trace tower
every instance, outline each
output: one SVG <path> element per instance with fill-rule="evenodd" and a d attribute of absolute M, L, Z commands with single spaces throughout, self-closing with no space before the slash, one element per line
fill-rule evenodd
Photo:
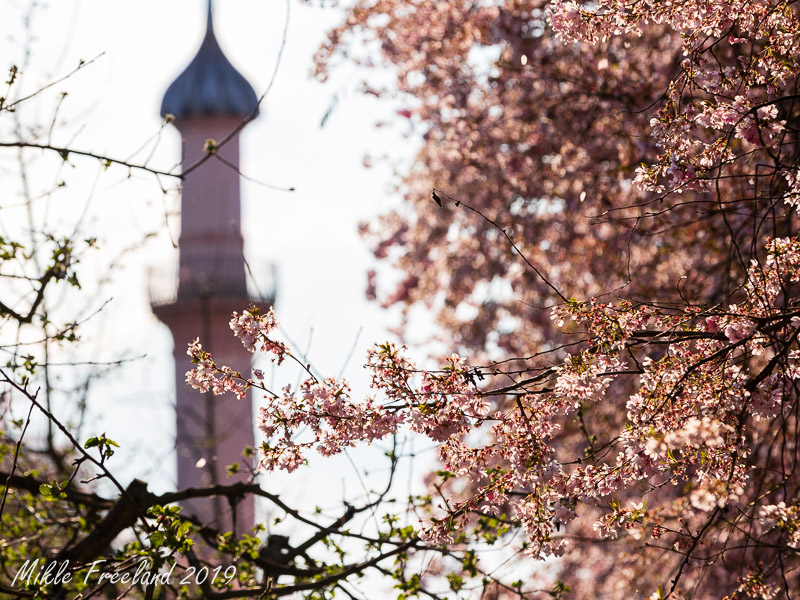
<path fill-rule="evenodd" d="M 184 172 L 206 156 L 206 161 L 186 174 L 182 186 L 178 268 L 177 277 L 173 274 L 169 294 L 154 294 L 151 281 L 151 302 L 154 313 L 171 331 L 174 340 L 177 428 L 176 446 L 179 488 L 229 483 L 247 478 L 242 449 L 254 444 L 251 397 L 239 400 L 232 395 L 216 397 L 195 391 L 185 384 L 185 374 L 192 366 L 186 353 L 187 345 L 197 336 L 220 364 L 226 364 L 246 375 L 251 371 L 251 356 L 233 336 L 228 324 L 232 311 L 242 311 L 250 303 L 271 304 L 271 298 L 260 298 L 248 293 L 241 227 L 239 156 L 238 132 L 225 144 L 214 151 L 214 145 L 257 114 L 258 100 L 253 88 L 225 57 L 214 34 L 211 4 L 209 0 L 206 33 L 196 56 L 165 92 L 161 108 L 161 116 L 171 115 L 182 138 L 182 168 Z M 239 533 L 248 531 L 253 524 L 253 499 L 249 497 L 233 507 L 222 499 L 186 501 L 183 509 L 219 529 L 236 529 Z M 237 462 L 243 471 L 229 478 L 227 466 Z"/>

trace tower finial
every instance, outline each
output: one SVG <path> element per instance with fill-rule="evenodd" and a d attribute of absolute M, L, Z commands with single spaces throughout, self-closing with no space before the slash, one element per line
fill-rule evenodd
<path fill-rule="evenodd" d="M 219 116 L 242 117 L 254 116 L 254 112 L 258 106 L 258 99 L 253 88 L 226 58 L 215 36 L 213 25 L 213 14 L 216 4 L 211 0 L 206 0 L 207 16 L 207 30 L 197 53 L 190 63 L 168 88 L 162 100 L 161 115 L 172 114 L 177 120 L 192 116 Z"/>

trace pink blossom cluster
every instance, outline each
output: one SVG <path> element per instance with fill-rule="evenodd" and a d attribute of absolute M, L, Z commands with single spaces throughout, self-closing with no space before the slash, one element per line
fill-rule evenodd
<path fill-rule="evenodd" d="M 800 549 L 800 507 L 794 504 L 788 506 L 783 500 L 777 504 L 762 506 L 759 512 L 759 521 L 766 532 L 777 531 L 786 536 L 786 543 L 790 548 Z"/>
<path fill-rule="evenodd" d="M 628 508 L 623 508 L 616 502 L 612 502 L 611 506 L 612 510 L 594 523 L 593 529 L 598 532 L 601 537 L 609 539 L 616 539 L 619 534 L 618 528 L 622 528 L 636 539 L 642 539 L 644 536 L 642 524 L 648 519 L 645 502 L 634 502 Z"/>
<path fill-rule="evenodd" d="M 265 404 L 259 408 L 258 426 L 266 440 L 262 445 L 263 456 L 259 467 L 265 470 L 281 469 L 291 472 L 306 462 L 305 451 L 313 447 L 322 456 L 331 456 L 359 443 L 378 440 L 396 432 L 402 420 L 395 412 L 378 404 L 370 397 L 358 403 L 352 400 L 347 382 L 330 378 L 323 381 L 310 378 L 304 381 L 296 392 L 286 385 L 281 394 L 269 396 L 265 399 Z M 311 435 L 304 439 L 300 432 L 307 428 Z"/>
<path fill-rule="evenodd" d="M 196 367 L 186 373 L 186 383 L 203 393 L 211 392 L 215 395 L 221 395 L 227 392 L 233 392 L 238 399 L 247 395 L 248 383 L 242 379 L 241 373 L 223 365 L 218 366 L 210 353 L 204 350 L 197 338 L 188 347 L 187 353 Z"/>
<path fill-rule="evenodd" d="M 234 312 L 230 323 L 230 328 L 248 351 L 253 352 L 258 348 L 263 353 L 275 355 L 271 359 L 281 365 L 287 351 L 285 344 L 273 340 L 268 337 L 278 326 L 272 307 L 264 315 L 256 305 L 252 305 L 241 314 Z"/>
<path fill-rule="evenodd" d="M 567 400 L 576 407 L 581 403 L 588 400 L 600 400 L 608 387 L 613 380 L 616 373 L 623 369 L 623 365 L 618 356 L 611 354 L 584 351 L 569 356 L 563 365 L 559 367 L 554 389 L 554 397 Z"/>
<path fill-rule="evenodd" d="M 724 596 L 722 600 L 734 600 L 740 598 L 757 598 L 763 600 L 772 600 L 781 594 L 781 590 L 779 586 L 774 583 L 767 580 L 767 577 L 762 568 L 756 568 L 750 570 L 747 574 L 738 578 L 739 585 L 734 592 L 734 593 Z"/>
<path fill-rule="evenodd" d="M 608 37 L 629 34 L 642 35 L 643 28 L 654 24 L 665 25 L 683 36 L 683 60 L 680 74 L 670 82 L 665 104 L 651 121 L 651 134 L 662 151 L 657 163 L 640 167 L 635 181 L 645 189 L 661 193 L 669 189 L 678 192 L 709 189 L 712 177 L 722 168 L 731 173 L 735 159 L 751 154 L 754 147 L 769 148 L 782 144 L 786 123 L 779 110 L 785 91 L 800 73 L 797 57 L 800 52 L 800 20 L 795 10 L 784 10 L 779 0 L 746 0 L 726 1 L 685 0 L 677 2 L 603 0 L 589 5 L 580 5 L 573 1 L 554 0 L 548 9 L 549 23 L 563 39 L 595 43 Z M 752 40 L 754 44 L 750 55 L 735 64 L 724 64 L 718 57 L 738 53 L 738 46 Z"/>

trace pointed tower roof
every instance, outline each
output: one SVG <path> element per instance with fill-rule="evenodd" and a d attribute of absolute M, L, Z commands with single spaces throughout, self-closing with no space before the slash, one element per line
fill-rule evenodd
<path fill-rule="evenodd" d="M 195 116 L 230 116 L 243 118 L 249 115 L 257 108 L 258 98 L 253 88 L 228 60 L 220 47 L 214 34 L 212 18 L 212 1 L 208 0 L 207 29 L 202 43 L 196 55 L 187 67 L 168 88 L 162 100 L 161 115 L 172 114 L 178 119 Z"/>

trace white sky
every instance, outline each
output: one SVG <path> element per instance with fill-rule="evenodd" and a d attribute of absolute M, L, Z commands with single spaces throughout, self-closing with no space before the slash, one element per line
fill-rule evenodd
<path fill-rule="evenodd" d="M 364 154 L 387 155 L 406 161 L 414 154 L 416 137 L 404 138 L 404 124 L 392 119 L 397 105 L 356 94 L 359 73 L 341 68 L 325 86 L 310 79 L 311 59 L 329 27 L 341 20 L 343 11 L 314 8 L 292 0 L 287 44 L 275 84 L 257 121 L 248 126 L 242 138 L 242 171 L 259 180 L 298 190 L 284 194 L 243 181 L 244 233 L 251 262 L 275 261 L 279 270 L 278 316 L 287 334 L 304 348 L 311 338 L 309 359 L 325 375 L 338 375 L 360 329 L 359 341 L 347 370 L 357 395 L 366 391 L 366 379 L 360 369 L 368 345 L 388 338 L 384 328 L 396 321 L 387 312 L 364 300 L 365 272 L 375 263 L 357 232 L 357 224 L 399 202 L 390 191 L 391 169 L 385 165 L 367 170 L 361 165 Z M 68 90 L 52 142 L 125 159 L 160 129 L 159 107 L 163 92 L 196 52 L 204 32 L 205 0 L 54 0 L 48 4 L 24 0 L 0 0 L 0 69 L 26 64 L 24 16 L 32 8 L 30 55 L 21 85 L 28 92 L 72 70 L 78 63 L 104 53 L 95 63 L 45 93 L 24 115 L 25 123 L 49 124 L 59 92 Z M 69 224 L 91 199 L 81 231 L 100 238 L 104 258 L 150 231 L 160 232 L 145 248 L 128 256 L 103 297 L 114 296 L 84 345 L 106 358 L 144 354 L 148 357 L 95 386 L 89 400 L 95 434 L 104 431 L 123 446 L 111 465 L 129 475 L 146 478 L 155 492 L 173 487 L 174 472 L 170 444 L 173 433 L 171 344 L 168 330 L 150 314 L 146 289 L 147 266 L 165 263 L 172 249 L 163 225 L 165 207 L 176 208 L 175 193 L 165 202 L 152 177 L 115 168 L 103 173 L 93 161 L 73 158 L 74 168 L 59 168 L 57 156 L 31 165 L 33 185 L 45 190 L 66 171 L 69 185 L 50 200 L 50 212 Z M 285 0 L 216 0 L 215 31 L 225 53 L 261 94 L 274 70 L 286 13 Z M 169 169 L 179 160 L 179 136 L 170 126 L 157 148 L 149 165 Z M 8 191 L 18 183 L 12 156 L 0 154 L 0 173 Z M 327 462 L 324 471 L 330 485 L 352 470 L 345 459 Z M 286 485 L 298 490 L 313 476 L 309 472 L 293 475 Z M 322 129 L 319 122 L 337 94 L 339 104 Z M 9 139 L 9 122 L 0 122 L 0 139 Z M 375 122 L 393 120 L 395 126 L 375 128 Z M 8 227 L 10 211 L 0 217 Z M 135 157 L 144 161 L 150 148 Z"/>

